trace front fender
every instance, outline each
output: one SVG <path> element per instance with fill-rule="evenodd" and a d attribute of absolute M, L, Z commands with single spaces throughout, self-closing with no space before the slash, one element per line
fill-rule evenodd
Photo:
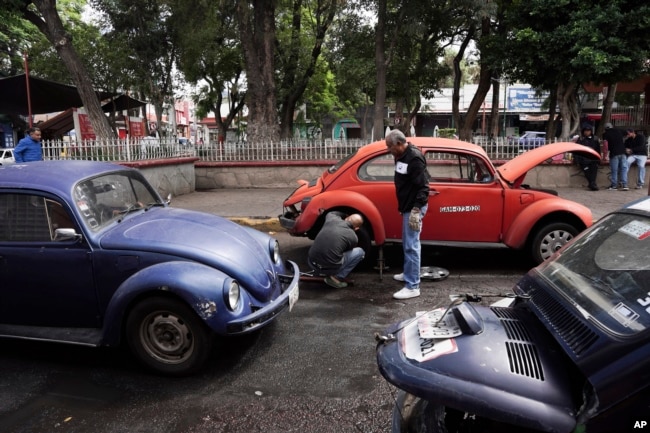
<path fill-rule="evenodd" d="M 105 345 L 117 345 L 120 340 L 125 315 L 133 300 L 144 294 L 153 294 L 157 292 L 165 292 L 172 293 L 187 303 L 206 323 L 211 316 L 226 309 L 222 288 L 225 280 L 229 278 L 226 274 L 216 269 L 194 262 L 187 262 L 180 261 L 161 263 L 145 268 L 131 276 L 121 284 L 112 297 L 107 307 L 104 319 L 104 331 L 103 340 Z"/>
<path fill-rule="evenodd" d="M 590 227 L 593 223 L 593 217 L 590 209 L 578 203 L 560 198 L 551 198 L 540 200 L 533 203 L 517 215 L 504 235 L 503 242 L 509 247 L 515 249 L 524 248 L 529 234 L 537 222 L 549 215 L 555 213 L 560 213 L 569 214 L 581 220 L 585 227 Z"/>
<path fill-rule="evenodd" d="M 331 192 L 327 191 L 315 196 L 309 203 L 297 219 L 293 231 L 295 233 L 307 233 L 315 224 L 322 212 L 326 212 L 340 208 L 350 208 L 363 215 L 366 219 L 365 224 L 370 224 L 374 235 L 374 240 L 377 245 L 382 245 L 386 239 L 384 222 L 378 210 L 368 198 L 356 192 L 345 190 L 337 190 Z"/>

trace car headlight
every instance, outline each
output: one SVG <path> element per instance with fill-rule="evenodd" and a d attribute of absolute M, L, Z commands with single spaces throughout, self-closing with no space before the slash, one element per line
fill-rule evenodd
<path fill-rule="evenodd" d="M 237 281 L 233 280 L 230 280 L 227 286 L 224 291 L 224 295 L 226 304 L 230 310 L 235 310 L 239 302 L 240 296 L 240 287 Z"/>
<path fill-rule="evenodd" d="M 269 244 L 270 254 L 271 260 L 272 258 L 273 263 L 279 263 L 280 259 L 280 252 L 279 243 L 276 239 L 272 239 Z"/>

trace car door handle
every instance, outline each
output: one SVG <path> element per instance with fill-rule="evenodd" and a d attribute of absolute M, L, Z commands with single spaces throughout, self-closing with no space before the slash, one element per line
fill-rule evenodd
<path fill-rule="evenodd" d="M 432 189 L 429 191 L 429 195 L 432 196 L 438 195 L 440 192 L 434 189 Z"/>

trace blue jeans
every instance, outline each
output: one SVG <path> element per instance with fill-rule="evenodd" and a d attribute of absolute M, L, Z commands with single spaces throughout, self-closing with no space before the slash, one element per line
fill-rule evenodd
<path fill-rule="evenodd" d="M 402 241 L 404 256 L 404 262 L 403 271 L 405 287 L 409 289 L 419 289 L 420 279 L 421 257 L 420 231 L 415 231 L 410 228 L 408 223 L 409 221 L 410 212 L 401 214 L 403 218 L 402 231 Z M 425 206 L 419 211 L 423 219 L 429 206 Z"/>
<path fill-rule="evenodd" d="M 643 186 L 645 182 L 646 164 L 647 160 L 647 156 L 643 155 L 628 155 L 627 160 L 627 164 L 629 168 L 630 166 L 636 162 L 638 169 L 637 186 Z"/>
<path fill-rule="evenodd" d="M 619 180 L 623 187 L 627 186 L 628 167 L 626 155 L 617 155 L 610 158 L 611 179 L 611 183 L 610 187 L 615 188 L 618 186 Z"/>
<path fill-rule="evenodd" d="M 359 247 L 356 247 L 351 250 L 345 252 L 342 257 L 343 262 L 341 266 L 334 275 L 339 280 L 345 279 L 350 272 L 354 269 L 361 260 L 365 257 L 365 253 L 363 249 Z"/>

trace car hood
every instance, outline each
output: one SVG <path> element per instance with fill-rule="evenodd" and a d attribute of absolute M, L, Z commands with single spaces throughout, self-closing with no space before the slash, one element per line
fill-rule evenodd
<path fill-rule="evenodd" d="M 240 226 L 226 219 L 211 214 L 166 207 L 153 209 L 128 218 L 120 223 L 116 223 L 103 234 L 99 242 L 103 249 L 138 251 L 165 254 L 199 262 L 220 270 L 235 279 L 258 299 L 266 299 L 269 295 L 274 275 L 270 249 L 266 245 L 262 245 L 251 232 L 252 229 Z"/>
<path fill-rule="evenodd" d="M 497 170 L 503 179 L 510 183 L 514 183 L 518 179 L 524 175 L 530 170 L 556 155 L 569 152 L 592 156 L 600 159 L 600 155 L 593 150 L 581 144 L 570 142 L 559 142 L 545 145 L 523 153 L 511 160 L 498 167 Z"/>

